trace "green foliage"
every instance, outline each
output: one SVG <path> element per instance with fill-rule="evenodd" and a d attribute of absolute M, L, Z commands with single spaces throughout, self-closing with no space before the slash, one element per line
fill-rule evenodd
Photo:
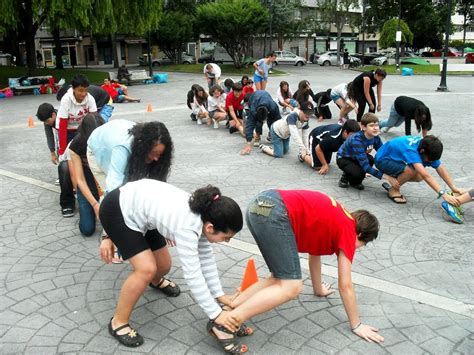
<path fill-rule="evenodd" d="M 284 38 L 293 38 L 299 36 L 304 28 L 305 24 L 296 17 L 296 11 L 298 11 L 302 4 L 302 0 L 260 0 L 263 6 L 268 10 L 269 18 L 266 25 L 263 29 L 263 32 L 270 33 L 270 20 L 271 22 L 271 31 L 273 35 Z"/>
<path fill-rule="evenodd" d="M 385 23 L 380 34 L 379 44 L 383 48 L 396 47 L 396 33 L 398 29 L 398 24 L 399 20 L 395 18 L 387 21 Z M 400 20 L 400 29 L 402 32 L 401 45 L 412 45 L 414 35 L 413 34 L 408 26 L 404 20 Z"/>
<path fill-rule="evenodd" d="M 268 18 L 268 12 L 259 2 L 251 0 L 217 0 L 216 2 L 204 3 L 198 6 L 196 10 L 196 15 L 197 25 L 201 32 L 206 35 L 210 35 L 214 41 L 219 43 L 229 54 L 233 59 L 235 66 L 238 68 L 242 66 L 242 59 L 247 54 L 251 38 L 260 33 L 267 24 Z"/>
<path fill-rule="evenodd" d="M 179 52 L 183 44 L 191 40 L 193 36 L 193 18 L 192 16 L 180 11 L 168 11 L 163 14 L 157 31 L 153 36 L 155 41 L 169 58 L 175 58 L 177 53 Z"/>

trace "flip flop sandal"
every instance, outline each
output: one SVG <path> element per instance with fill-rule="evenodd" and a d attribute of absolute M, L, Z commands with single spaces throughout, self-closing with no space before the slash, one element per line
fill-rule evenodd
<path fill-rule="evenodd" d="M 242 323 L 240 327 L 235 334 L 239 337 L 251 336 L 254 332 L 255 331 L 251 328 L 247 326 L 243 323 Z"/>
<path fill-rule="evenodd" d="M 114 329 L 112 327 L 112 317 L 108 326 L 108 330 L 110 334 L 115 338 L 123 345 L 129 347 L 137 347 L 143 344 L 144 340 L 142 336 L 135 331 L 129 324 L 125 324 Z M 128 333 L 120 335 L 116 333 L 124 328 L 128 327 L 131 329 Z"/>
<path fill-rule="evenodd" d="M 222 347 L 225 352 L 230 354 L 235 355 L 246 353 L 248 349 L 247 345 L 243 344 L 239 344 L 235 339 L 235 333 L 230 332 L 227 328 L 216 323 L 212 320 L 209 320 L 206 327 L 209 334 L 216 338 L 219 343 Z M 224 339 L 219 339 L 213 330 L 214 327 L 220 331 L 229 334 L 234 335 L 234 338 Z"/>
<path fill-rule="evenodd" d="M 389 199 L 393 201 L 394 203 L 399 204 L 406 204 L 407 202 L 403 195 L 399 195 L 393 196 L 388 195 Z M 404 199 L 402 200 L 396 200 L 398 199 Z"/>
<path fill-rule="evenodd" d="M 165 278 L 162 278 L 160 282 L 156 285 L 153 285 L 151 282 L 149 285 L 150 287 L 160 291 L 164 293 L 166 295 L 170 297 L 175 297 L 179 296 L 180 292 L 180 290 L 179 286 L 169 280 Z M 160 287 L 165 281 L 165 280 L 169 282 L 169 284 L 168 285 L 164 287 Z"/>

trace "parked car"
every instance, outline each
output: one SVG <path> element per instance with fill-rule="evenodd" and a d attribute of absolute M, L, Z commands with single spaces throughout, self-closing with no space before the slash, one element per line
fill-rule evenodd
<path fill-rule="evenodd" d="M 291 64 L 297 66 L 302 66 L 306 64 L 307 63 L 306 59 L 295 54 L 289 51 L 273 51 L 276 55 L 275 65 L 284 64 Z"/>
<path fill-rule="evenodd" d="M 424 57 L 442 57 L 443 55 L 443 50 L 437 50 L 433 51 L 425 51 L 421 53 L 421 56 Z M 461 55 L 461 53 L 454 48 L 448 48 L 448 57 L 460 57 Z"/>
<path fill-rule="evenodd" d="M 378 66 L 387 65 L 388 65 L 388 57 L 386 56 L 379 56 L 377 57 L 376 57 L 370 61 L 370 64 Z"/>
<path fill-rule="evenodd" d="M 358 58 L 361 62 L 361 64 L 363 59 L 363 64 L 366 65 L 371 64 L 371 61 L 376 58 L 379 57 L 383 56 L 383 54 L 374 52 L 370 52 L 372 53 L 366 53 L 363 55 L 359 53 L 356 53 L 351 56 Z"/>
<path fill-rule="evenodd" d="M 474 52 L 470 52 L 472 53 L 467 53 L 465 56 L 465 63 L 468 64 L 474 64 Z"/>
<path fill-rule="evenodd" d="M 173 60 L 166 56 L 161 56 L 163 57 L 156 58 L 152 58 L 152 66 L 154 66 L 169 65 L 174 64 L 174 60 Z M 195 64 L 196 62 L 195 57 L 185 52 L 182 52 L 181 57 L 181 63 L 184 64 Z M 148 64 L 148 54 L 144 54 L 143 56 L 138 58 L 139 60 L 139 65 L 142 66 L 147 66 Z"/>
<path fill-rule="evenodd" d="M 330 66 L 332 65 L 339 66 L 340 63 L 338 63 L 337 58 L 337 51 L 330 51 L 320 54 L 314 54 L 312 55 L 314 64 L 318 64 L 322 66 Z M 361 65 L 361 61 L 357 56 L 351 55 L 349 56 L 350 64 L 348 64 L 352 67 L 357 67 Z"/>
<path fill-rule="evenodd" d="M 230 63 L 234 62 L 232 58 L 223 47 L 217 45 L 210 51 L 204 54 L 198 59 L 198 63 L 206 64 L 207 63 L 215 63 L 217 64 Z"/>

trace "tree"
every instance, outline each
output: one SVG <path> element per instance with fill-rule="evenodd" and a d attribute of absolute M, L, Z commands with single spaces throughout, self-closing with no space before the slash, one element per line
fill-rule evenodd
<path fill-rule="evenodd" d="M 248 54 L 249 43 L 252 37 L 260 33 L 267 26 L 268 12 L 259 2 L 251 0 L 219 0 L 214 2 L 200 4 L 196 10 L 196 15 L 197 25 L 203 34 L 209 35 L 225 49 L 232 58 L 235 65 L 238 68 L 242 67 L 243 57 Z"/>
<path fill-rule="evenodd" d="M 332 24 L 335 26 L 337 34 L 337 57 L 338 63 L 340 62 L 341 44 L 341 35 L 345 24 L 349 24 L 353 28 L 357 18 L 361 16 L 352 11 L 359 8 L 359 0 L 320 0 L 318 9 L 321 15 L 322 21 L 330 26 Z"/>
<path fill-rule="evenodd" d="M 464 56 L 464 52 L 466 36 L 466 32 L 469 25 L 473 20 L 473 5 L 472 0 L 458 0 L 457 6 L 456 7 L 456 11 L 463 16 L 463 26 L 462 24 L 463 31 L 462 52 L 462 56 Z"/>
<path fill-rule="evenodd" d="M 163 15 L 160 21 L 157 32 L 153 36 L 155 41 L 168 57 L 176 61 L 180 60 L 179 55 L 182 49 L 183 43 L 190 41 L 193 37 L 193 22 L 194 18 L 192 16 L 180 11 L 166 11 Z"/>
<path fill-rule="evenodd" d="M 387 21 L 385 23 L 380 34 L 379 44 L 383 48 L 396 47 L 396 33 L 398 29 L 399 20 L 395 18 Z M 404 20 L 400 20 L 400 29 L 402 33 L 401 44 L 402 46 L 411 45 L 413 41 L 413 34 L 408 26 Z"/>

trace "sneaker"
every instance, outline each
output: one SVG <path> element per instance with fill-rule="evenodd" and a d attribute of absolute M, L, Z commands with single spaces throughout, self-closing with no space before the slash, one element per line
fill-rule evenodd
<path fill-rule="evenodd" d="M 461 206 L 457 207 L 451 205 L 457 212 L 459 216 L 464 216 L 464 213 Z M 451 190 L 450 192 L 446 192 L 450 195 L 454 197 L 456 197 L 454 193 Z"/>
<path fill-rule="evenodd" d="M 213 127 L 214 129 L 218 129 L 219 128 L 219 124 L 217 120 L 213 119 Z"/>
<path fill-rule="evenodd" d="M 54 185 L 60 186 L 58 185 L 60 185 L 60 181 L 59 178 L 55 180 Z"/>
<path fill-rule="evenodd" d="M 261 144 L 261 143 L 260 139 L 255 139 L 253 143 L 254 148 L 255 147 L 259 147 Z"/>
<path fill-rule="evenodd" d="M 441 210 L 442 211 L 444 216 L 449 220 L 455 223 L 462 224 L 463 222 L 462 216 L 459 214 L 455 207 L 451 205 L 447 202 L 443 201 L 440 206 Z"/>
<path fill-rule="evenodd" d="M 352 185 L 351 183 L 351 187 L 352 187 L 361 191 L 365 189 L 365 187 L 361 182 L 360 184 Z"/>
<path fill-rule="evenodd" d="M 197 118 L 197 123 L 198 125 L 202 125 L 203 123 L 201 118 Z"/>
<path fill-rule="evenodd" d="M 197 120 L 196 115 L 192 113 L 190 116 L 192 121 L 196 121 Z"/>
<path fill-rule="evenodd" d="M 236 127 L 232 126 L 229 128 L 229 133 L 232 134 L 238 131 L 238 129 Z"/>
<path fill-rule="evenodd" d="M 342 175 L 339 181 L 338 186 L 342 188 L 347 188 L 349 187 L 349 183 L 346 177 L 344 176 L 346 175 Z"/>
<path fill-rule="evenodd" d="M 69 218 L 74 216 L 74 213 L 73 208 L 63 208 L 62 211 L 62 216 L 65 218 Z"/>
<path fill-rule="evenodd" d="M 260 151 L 264 152 L 262 151 L 265 149 L 266 145 L 264 144 L 260 144 L 259 147 Z"/>

